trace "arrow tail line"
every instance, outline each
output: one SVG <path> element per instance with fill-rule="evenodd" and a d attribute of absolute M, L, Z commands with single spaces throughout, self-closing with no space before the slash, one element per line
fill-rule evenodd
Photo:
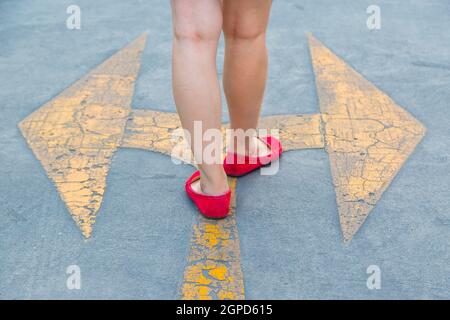
<path fill-rule="evenodd" d="M 267 129 L 268 134 L 269 132 L 274 129 L 279 131 L 279 137 L 282 143 L 284 152 L 285 151 L 307 149 L 319 149 L 324 148 L 324 137 L 321 128 L 321 114 L 306 114 L 304 115 L 285 115 L 269 116 L 261 118 L 259 122 L 259 129 Z"/>
<path fill-rule="evenodd" d="M 244 292 L 244 278 L 240 261 L 240 246 L 235 213 L 236 207 L 236 178 L 229 178 L 229 183 L 232 194 L 230 214 L 226 219 L 218 220 L 211 220 L 199 216 L 196 221 L 191 242 L 191 247 L 181 289 L 181 299 L 186 300 L 222 300 L 226 299 L 241 300 L 245 299 Z"/>
<path fill-rule="evenodd" d="M 184 149 L 178 153 L 173 150 L 180 141 L 175 139 L 171 134 L 176 130 L 181 129 L 181 125 L 177 113 L 163 112 L 146 109 L 135 109 L 131 111 L 127 124 L 122 144 L 122 147 L 148 150 L 174 156 L 188 163 L 191 162 L 180 154 L 190 154 L 188 145 L 184 143 Z M 317 148 L 324 148 L 324 137 L 321 128 L 321 114 L 312 114 L 310 115 L 285 115 L 269 116 L 261 118 L 259 122 L 259 129 L 264 129 L 269 133 L 273 130 L 278 130 L 284 151 Z M 228 124 L 223 126 L 223 131 L 229 128 Z M 225 140 L 225 134 L 223 136 Z"/>

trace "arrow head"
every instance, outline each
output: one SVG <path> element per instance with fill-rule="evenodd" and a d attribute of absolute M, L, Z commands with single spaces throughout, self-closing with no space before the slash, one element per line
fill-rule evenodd
<path fill-rule="evenodd" d="M 324 127 L 326 149 L 329 154 L 333 179 L 339 211 L 341 227 L 345 241 L 349 241 L 362 225 L 368 215 L 424 135 L 426 130 L 422 124 L 397 104 L 389 97 L 340 59 L 315 38 L 309 34 L 309 43 Z"/>
<path fill-rule="evenodd" d="M 145 45 L 147 35 L 144 34 L 100 65 L 60 94 L 23 120 L 19 126 L 28 144 L 42 164 L 49 177 L 55 184 L 63 200 L 66 204 L 73 218 L 85 237 L 89 237 L 103 198 L 106 184 L 106 178 L 113 154 L 120 144 L 131 105 L 135 82 L 140 68 L 140 57 Z"/>

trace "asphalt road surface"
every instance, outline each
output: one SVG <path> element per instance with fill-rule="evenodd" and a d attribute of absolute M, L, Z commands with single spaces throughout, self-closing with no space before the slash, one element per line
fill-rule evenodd
<path fill-rule="evenodd" d="M 381 29 L 370 31 L 365 23 L 369 16 L 366 11 L 373 1 L 283 0 L 274 2 L 269 29 L 270 73 L 262 115 L 311 114 L 320 112 L 306 33 L 310 32 L 427 127 L 427 134 L 403 167 L 351 243 L 343 244 L 327 152 L 321 149 L 292 151 L 281 157 L 279 174 L 269 177 L 252 174 L 238 180 L 236 214 L 245 297 L 251 299 L 335 299 L 450 299 L 450 111 L 450 2 L 446 0 L 376 0 L 381 10 Z M 193 229 L 198 214 L 183 192 L 183 183 L 193 170 L 190 165 L 174 165 L 167 156 L 142 150 L 119 149 L 113 159 L 107 180 L 108 184 L 91 238 L 84 239 L 51 181 L 27 144 L 18 127 L 20 121 L 49 101 L 145 31 L 148 35 L 132 104 L 133 108 L 175 112 L 171 90 L 171 19 L 168 1 L 52 1 L 48 0 L 26 1 L 1 0 L 0 8 L 0 299 L 82 299 L 86 298 L 179 299 L 184 280 L 183 275 L 190 250 Z M 66 27 L 67 7 L 74 4 L 81 8 L 81 29 L 70 30 Z M 69 266 L 79 266 L 81 285 L 79 289 L 67 285 Z M 370 289 L 367 285 L 369 266 L 380 272 L 381 288 Z M 219 50 L 218 63 L 223 59 L 223 42 Z"/>

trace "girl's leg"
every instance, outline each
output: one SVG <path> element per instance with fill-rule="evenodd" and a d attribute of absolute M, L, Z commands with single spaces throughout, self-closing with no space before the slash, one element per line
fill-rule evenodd
<path fill-rule="evenodd" d="M 218 43 L 222 29 L 222 9 L 220 0 L 172 0 L 173 29 L 174 33 L 173 50 L 173 89 L 175 101 L 182 125 L 191 135 L 191 147 L 196 161 L 201 161 L 204 148 L 203 139 L 194 130 L 194 121 L 201 121 L 202 128 L 201 135 L 205 130 L 212 129 L 221 130 L 221 97 L 216 65 L 216 55 Z M 226 175 L 221 163 L 213 164 L 199 164 L 201 175 L 200 183 L 192 186 L 198 192 L 214 195 L 222 194 L 228 191 Z M 197 149 L 194 141 L 202 141 Z"/>
<path fill-rule="evenodd" d="M 267 76 L 268 58 L 265 38 L 272 0 L 223 0 L 223 29 L 225 36 L 225 59 L 223 77 L 224 90 L 227 100 L 231 121 L 231 128 L 236 129 L 256 129 L 264 93 Z M 267 146 L 255 137 L 248 139 L 238 139 L 241 145 L 235 146 L 235 150 L 245 150 L 247 154 L 255 155 L 258 150 L 260 155 L 268 153 Z M 245 140 L 245 145 L 241 144 Z"/>

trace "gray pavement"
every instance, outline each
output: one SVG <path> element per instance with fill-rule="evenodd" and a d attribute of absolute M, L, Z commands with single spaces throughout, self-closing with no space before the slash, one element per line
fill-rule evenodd
<path fill-rule="evenodd" d="M 403 168 L 357 235 L 349 245 L 342 244 L 335 198 L 327 156 L 323 150 L 293 151 L 282 156 L 280 173 L 270 178 L 252 174 L 239 180 L 237 214 L 246 297 L 252 299 L 277 298 L 413 299 L 450 299 L 450 196 L 450 131 L 449 126 L 450 72 L 450 3 L 446 0 L 377 1 L 382 13 L 382 30 L 371 31 L 366 28 L 366 9 L 374 1 L 329 0 L 287 1 L 274 1 L 269 31 L 270 73 L 263 114 L 318 113 L 318 103 L 305 32 L 310 32 L 422 122 L 428 129 L 427 135 Z M 63 299 L 96 298 L 178 299 L 196 211 L 183 192 L 184 179 L 193 171 L 189 165 L 175 166 L 166 156 L 139 150 L 119 150 L 113 161 L 103 205 L 98 215 L 92 239 L 84 240 L 54 188 L 17 128 L 19 122 L 143 32 L 150 32 L 133 103 L 134 107 L 175 112 L 170 79 L 171 25 L 168 1 L 25 1 L 1 0 L 0 9 L 0 299 Z M 65 25 L 67 6 L 78 4 L 82 11 L 82 30 L 68 30 Z M 81 290 L 68 290 L 66 268 L 70 265 L 80 265 L 82 284 Z M 377 264 L 381 268 L 382 286 L 380 290 L 368 290 L 366 268 Z M 223 57 L 222 45 L 218 61 Z"/>

